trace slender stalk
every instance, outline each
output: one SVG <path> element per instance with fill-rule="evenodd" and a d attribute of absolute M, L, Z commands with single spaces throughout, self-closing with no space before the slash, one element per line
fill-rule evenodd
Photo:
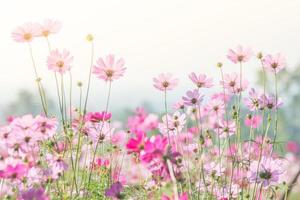
<path fill-rule="evenodd" d="M 108 109 L 109 103 L 111 92 L 111 86 L 112 82 L 110 79 L 109 84 L 108 93 L 107 98 L 105 110 L 105 113 L 107 113 Z M 95 158 L 97 151 L 100 141 L 100 136 L 96 144 L 95 148 L 93 152 L 92 161 L 91 163 L 93 164 L 95 160 Z M 91 168 L 89 173 L 87 187 L 88 189 L 90 184 L 92 174 L 92 170 Z M 100 128 L 99 132 L 101 135 L 102 130 L 104 126 L 104 120 L 103 118 L 102 124 Z"/>
<path fill-rule="evenodd" d="M 278 93 L 277 78 L 276 72 L 274 73 L 275 85 L 275 117 L 274 121 L 275 119 L 274 124 L 275 122 L 274 127 L 274 138 L 272 144 L 271 156 L 272 156 L 276 140 L 277 136 L 278 126 Z"/>
<path fill-rule="evenodd" d="M 47 102 L 44 89 L 41 82 L 41 78 L 38 76 L 37 69 L 33 54 L 31 45 L 32 44 L 28 43 L 28 46 L 31 60 L 34 71 L 36 81 L 39 93 L 39 94 L 41 101 L 42 106 L 45 116 L 47 117 L 48 114 L 47 109 Z"/>
<path fill-rule="evenodd" d="M 87 88 L 85 101 L 84 105 L 84 109 L 83 111 L 85 116 L 87 105 L 89 94 L 90 87 L 91 77 L 92 70 L 94 57 L 94 44 L 92 40 L 91 42 L 91 55 L 90 66 L 88 79 L 88 83 Z"/>
<path fill-rule="evenodd" d="M 167 91 L 165 87 L 164 94 L 164 99 L 165 113 L 166 119 L 167 133 L 169 146 L 171 147 L 171 143 L 169 131 L 168 119 L 168 115 L 167 102 Z"/>

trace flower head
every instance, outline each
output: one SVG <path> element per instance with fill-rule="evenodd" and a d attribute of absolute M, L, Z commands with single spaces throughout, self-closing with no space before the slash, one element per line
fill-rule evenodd
<path fill-rule="evenodd" d="M 249 171 L 250 182 L 254 182 L 261 183 L 265 188 L 273 184 L 278 184 L 280 179 L 280 176 L 284 173 L 283 166 L 284 163 L 278 159 L 274 159 L 269 157 L 263 157 L 260 163 L 257 161 L 253 161 L 250 166 L 250 173 Z M 257 171 L 257 167 L 259 163 L 258 173 Z"/>
<path fill-rule="evenodd" d="M 247 47 L 246 48 L 239 45 L 235 50 L 231 49 L 228 50 L 227 58 L 233 62 L 234 63 L 243 62 L 247 62 L 253 55 L 253 50 L 252 52 L 251 48 Z"/>
<path fill-rule="evenodd" d="M 217 131 L 219 134 L 220 138 L 225 138 L 235 134 L 236 130 L 236 125 L 234 121 L 231 121 L 221 120 L 218 125 L 218 129 Z"/>
<path fill-rule="evenodd" d="M 115 182 L 117 183 L 113 183 L 110 188 L 106 189 L 105 192 L 105 196 L 113 198 L 117 198 L 118 198 L 118 200 L 121 195 L 122 189 L 123 191 L 123 185 L 119 182 Z"/>
<path fill-rule="evenodd" d="M 17 199 L 18 200 L 36 200 L 34 199 L 39 200 L 50 200 L 50 199 L 46 193 L 45 192 L 44 188 L 31 188 L 27 190 L 22 192 L 21 193 Z"/>
<path fill-rule="evenodd" d="M 280 99 L 276 99 L 276 96 L 272 94 L 270 95 L 261 95 L 259 99 L 259 104 L 260 104 L 262 108 L 266 108 L 272 110 L 278 109 L 279 107 L 283 105 L 283 103 Z"/>
<path fill-rule="evenodd" d="M 35 23 L 27 23 L 23 25 L 16 28 L 12 33 L 12 38 L 17 42 L 30 42 L 32 41 L 34 37 L 38 36 L 39 32 L 39 25 Z"/>
<path fill-rule="evenodd" d="M 268 70 L 272 72 L 277 73 L 283 69 L 285 68 L 286 64 L 286 60 L 284 56 L 281 54 L 279 53 L 275 55 L 266 55 L 263 59 L 263 66 Z"/>
<path fill-rule="evenodd" d="M 124 59 L 122 58 L 115 60 L 115 56 L 113 55 L 109 55 L 105 57 L 107 58 L 106 59 L 100 58 L 97 61 L 96 65 L 94 65 L 94 68 L 93 73 L 100 79 L 102 79 L 106 81 L 111 81 L 116 80 L 124 75 L 126 68 L 124 67 L 125 63 Z"/>
<path fill-rule="evenodd" d="M 190 80 L 199 88 L 209 88 L 213 86 L 213 82 L 212 78 L 208 78 L 205 74 L 200 74 L 197 76 L 194 72 L 189 75 Z"/>
<path fill-rule="evenodd" d="M 186 96 L 182 97 L 183 100 L 185 105 L 191 106 L 196 105 L 203 100 L 203 95 L 200 95 L 197 89 L 192 90 L 194 91 L 189 90 L 188 92 L 187 90 Z"/>
<path fill-rule="evenodd" d="M 154 87 L 158 89 L 159 90 L 163 91 L 170 90 L 174 89 L 178 84 L 178 80 L 179 81 L 177 78 L 173 78 L 172 74 L 168 73 L 163 73 L 158 76 L 159 77 L 153 78 L 154 83 Z"/>
<path fill-rule="evenodd" d="M 245 119 L 245 125 L 252 128 L 258 128 L 262 121 L 262 117 L 260 115 L 256 115 L 254 116 L 248 115 Z"/>
<path fill-rule="evenodd" d="M 225 89 L 226 89 L 230 92 L 234 94 L 239 93 L 247 88 L 248 84 L 248 81 L 246 80 L 242 80 L 242 83 L 239 76 L 237 73 L 233 73 L 231 74 L 226 74 L 224 75 L 224 79 L 221 83 Z"/>
<path fill-rule="evenodd" d="M 73 61 L 73 57 L 71 55 L 70 57 L 70 52 L 64 49 L 61 53 L 58 49 L 51 51 L 47 61 L 49 71 L 50 70 L 63 74 L 71 69 L 71 65 Z"/>
<path fill-rule="evenodd" d="M 54 34 L 59 32 L 61 28 L 61 23 L 58 21 L 47 19 L 45 20 L 44 20 L 43 24 L 40 24 L 39 31 L 39 36 L 47 37 L 51 34 Z"/>

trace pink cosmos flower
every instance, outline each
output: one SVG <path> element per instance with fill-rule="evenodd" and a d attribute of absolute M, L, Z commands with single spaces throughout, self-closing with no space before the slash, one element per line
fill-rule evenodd
<path fill-rule="evenodd" d="M 181 100 L 179 101 L 172 106 L 173 109 L 177 110 L 182 109 L 180 110 L 184 110 L 185 107 L 184 102 L 185 101 Z"/>
<path fill-rule="evenodd" d="M 271 94 L 272 95 L 261 95 L 259 99 L 259 104 L 260 104 L 262 108 L 268 108 L 266 109 L 274 110 L 278 108 L 283 105 L 283 102 L 279 99 L 276 100 L 276 99 L 275 95 Z"/>
<path fill-rule="evenodd" d="M 281 70 L 285 68 L 286 64 L 286 60 L 284 56 L 279 53 L 273 56 L 271 55 L 266 55 L 263 59 L 263 66 L 268 70 L 272 72 L 277 73 L 281 71 Z"/>
<path fill-rule="evenodd" d="M 107 121 L 112 118 L 110 117 L 112 116 L 111 113 L 108 113 L 104 111 L 100 112 L 102 113 L 98 112 L 90 112 L 85 115 L 85 121 L 96 122 Z"/>
<path fill-rule="evenodd" d="M 153 78 L 154 83 L 154 87 L 158 89 L 159 90 L 163 91 L 170 90 L 174 89 L 178 84 L 179 80 L 177 78 L 173 78 L 172 74 L 168 73 L 161 73 L 157 78 Z"/>
<path fill-rule="evenodd" d="M 100 142 L 106 141 L 111 139 L 111 135 L 112 136 L 115 129 L 110 126 L 110 123 L 101 121 L 102 122 L 97 123 L 93 123 L 89 122 L 85 123 L 85 126 L 87 133 L 89 137 L 93 142 L 93 144 L 97 144 L 100 140 Z"/>
<path fill-rule="evenodd" d="M 18 200 L 50 200 L 50 199 L 46 193 L 45 192 L 44 188 L 30 188 L 29 190 L 23 191 L 21 193 L 17 199 Z"/>
<path fill-rule="evenodd" d="M 58 124 L 57 119 L 55 118 L 49 118 L 39 115 L 35 117 L 35 121 L 37 126 L 37 131 L 41 134 L 41 138 L 43 139 L 47 139 L 53 137 L 55 135 Z"/>
<path fill-rule="evenodd" d="M 190 80 L 199 88 L 209 88 L 213 86 L 213 80 L 212 78 L 208 78 L 205 74 L 200 74 L 197 76 L 194 72 L 189 75 Z"/>
<path fill-rule="evenodd" d="M 137 153 L 139 154 L 144 148 L 145 143 L 147 140 L 146 134 L 142 131 L 137 131 L 135 134 L 136 138 L 133 138 L 129 139 L 126 145 L 126 149 L 127 148 L 129 153 Z"/>
<path fill-rule="evenodd" d="M 98 167 L 103 167 L 108 168 L 110 164 L 110 161 L 106 159 L 97 158 L 95 161 L 94 166 L 95 167 L 100 168 Z"/>
<path fill-rule="evenodd" d="M 9 165 L 3 170 L 0 170 L 0 176 L 1 178 L 12 179 L 22 179 L 26 174 L 28 170 L 28 167 L 26 165 L 22 164 L 16 164 L 15 166 Z"/>
<path fill-rule="evenodd" d="M 242 62 L 246 62 L 250 60 L 250 59 L 253 55 L 253 52 L 251 48 L 247 47 L 246 48 L 239 45 L 235 50 L 231 49 L 228 50 L 227 58 L 234 63 Z"/>
<path fill-rule="evenodd" d="M 206 107 L 206 108 L 208 111 L 213 113 L 217 115 L 218 116 L 223 114 L 224 112 L 225 114 L 225 106 L 224 101 L 223 101 L 219 99 L 212 99 L 208 104 Z"/>
<path fill-rule="evenodd" d="M 196 89 L 195 88 L 192 92 L 191 90 L 187 91 L 186 96 L 183 96 L 182 99 L 183 100 L 185 105 L 192 106 L 197 105 L 201 102 L 202 102 L 204 95 L 199 94 L 198 90 Z"/>
<path fill-rule="evenodd" d="M 186 122 L 186 115 L 184 114 L 182 114 L 178 111 L 174 113 L 173 116 L 168 115 L 164 115 L 162 118 L 163 123 L 160 123 L 159 125 L 159 129 L 161 133 L 166 134 L 169 132 L 172 135 L 176 135 L 180 133 L 183 129 Z M 168 119 L 168 123 L 167 125 L 167 121 Z"/>
<path fill-rule="evenodd" d="M 49 173 L 51 177 L 51 178 L 56 179 L 60 177 L 64 171 L 68 169 L 68 165 L 60 156 L 52 154 L 48 154 L 47 153 L 46 158 L 49 168 Z"/>
<path fill-rule="evenodd" d="M 225 120 L 221 120 L 219 123 L 219 130 L 220 138 L 224 138 L 229 137 L 235 134 L 236 130 L 236 125 L 234 121 L 228 121 L 228 122 Z"/>
<path fill-rule="evenodd" d="M 50 54 L 47 59 L 48 69 L 53 71 L 56 72 L 63 74 L 71 69 L 71 65 L 73 61 L 73 56 L 70 56 L 70 52 L 64 49 L 61 53 L 58 49 L 50 51 Z"/>
<path fill-rule="evenodd" d="M 115 56 L 113 55 L 108 55 L 107 57 L 106 55 L 105 61 L 103 58 L 99 58 L 96 65 L 94 65 L 94 68 L 93 73 L 100 79 L 102 79 L 106 81 L 111 81 L 116 80 L 124 75 L 126 68 L 124 67 L 125 63 L 124 59 L 122 58 L 115 60 Z"/>
<path fill-rule="evenodd" d="M 263 157 L 259 165 L 259 170 L 257 174 L 257 171 L 258 161 L 253 161 L 250 166 L 250 170 L 249 174 L 250 182 L 254 182 L 261 183 L 265 188 L 273 184 L 278 184 L 280 179 L 280 177 L 284 172 L 285 170 L 283 169 L 282 162 L 279 160 L 268 157 Z"/>
<path fill-rule="evenodd" d="M 59 32 L 61 28 L 61 23 L 58 21 L 49 19 L 45 19 L 47 20 L 44 20 L 43 24 L 40 24 L 39 31 L 39 36 L 42 36 L 47 37 L 51 34 L 54 34 Z"/>
<path fill-rule="evenodd" d="M 248 85 L 248 81 L 246 80 L 242 80 L 242 84 L 241 85 L 240 77 L 237 73 L 234 73 L 230 74 L 225 74 L 224 77 L 224 81 L 221 81 L 221 83 L 226 90 L 234 94 L 238 93 L 245 90 L 246 89 Z"/>
<path fill-rule="evenodd" d="M 256 115 L 254 116 L 248 115 L 245 119 L 245 124 L 246 126 L 251 127 L 255 129 L 256 128 L 258 128 L 262 121 L 262 117 L 260 115 Z"/>
<path fill-rule="evenodd" d="M 248 97 L 244 99 L 245 104 L 248 108 L 250 111 L 254 111 L 260 109 L 261 107 L 259 99 L 259 97 L 262 95 L 260 94 L 253 88 L 251 88 L 249 92 L 249 96 Z"/>
<path fill-rule="evenodd" d="M 137 108 L 134 115 L 129 117 L 128 118 L 127 125 L 128 127 L 131 132 L 144 131 L 144 132 L 151 131 L 157 128 L 158 124 L 158 116 L 154 114 L 150 114 L 146 112 L 143 108 Z"/>
<path fill-rule="evenodd" d="M 288 141 L 286 145 L 286 150 L 293 153 L 297 154 L 299 152 L 300 148 L 298 144 L 297 143 L 297 142 L 292 141 Z"/>
<path fill-rule="evenodd" d="M 163 194 L 161 198 L 161 200 L 174 200 L 175 198 L 173 194 L 171 197 L 170 197 L 166 195 Z M 180 195 L 178 200 L 188 200 L 188 194 L 185 192 Z"/>
<path fill-rule="evenodd" d="M 39 25 L 35 23 L 27 23 L 23 25 L 16 28 L 12 33 L 12 38 L 17 42 L 30 42 L 32 41 L 34 37 L 38 36 L 39 32 Z"/>

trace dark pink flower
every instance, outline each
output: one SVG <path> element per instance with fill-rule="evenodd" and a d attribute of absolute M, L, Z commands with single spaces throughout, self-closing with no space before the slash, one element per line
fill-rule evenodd
<path fill-rule="evenodd" d="M 142 131 L 136 131 L 138 132 L 134 133 L 136 137 L 137 138 L 133 138 L 129 139 L 126 145 L 126 147 L 129 153 L 136 153 L 140 154 L 140 153 L 145 147 L 145 143 L 147 139 L 146 134 Z"/>
<path fill-rule="evenodd" d="M 14 166 L 10 165 L 8 165 L 4 170 L 0 170 L 0 176 L 1 178 L 14 179 L 21 179 L 27 174 L 28 168 L 26 165 L 22 164 L 18 164 Z"/>
<path fill-rule="evenodd" d="M 102 113 L 98 112 L 90 112 L 85 115 L 85 121 L 96 122 L 106 121 L 110 120 L 112 115 L 110 114 L 112 113 L 108 113 L 104 111 L 100 112 Z"/>

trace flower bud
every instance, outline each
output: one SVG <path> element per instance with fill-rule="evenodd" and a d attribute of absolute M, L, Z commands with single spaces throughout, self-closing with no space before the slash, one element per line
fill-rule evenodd
<path fill-rule="evenodd" d="M 88 34 L 86 37 L 86 38 L 88 42 L 92 42 L 94 39 L 93 35 L 92 34 Z"/>

